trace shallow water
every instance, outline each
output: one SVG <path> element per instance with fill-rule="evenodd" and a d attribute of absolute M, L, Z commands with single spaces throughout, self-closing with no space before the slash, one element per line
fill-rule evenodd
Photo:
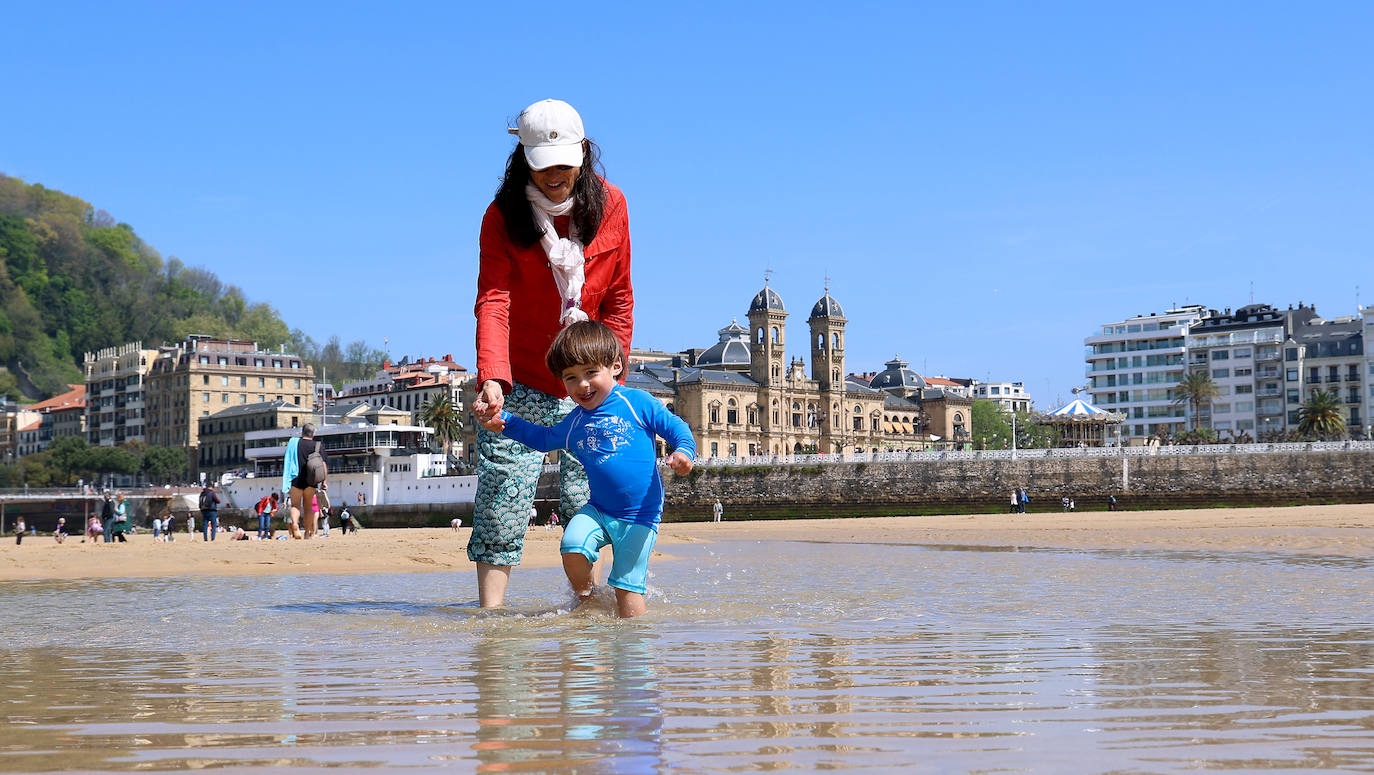
<path fill-rule="evenodd" d="M 655 561 L 648 617 L 626 623 L 612 618 L 609 599 L 572 614 L 557 569 L 517 570 L 506 613 L 475 612 L 470 574 L 262 577 L 1 584 L 0 771 L 153 771 L 179 769 L 445 768 L 450 770 L 595 773 L 799 771 L 1105 773 L 1374 771 L 1374 568 L 1366 561 L 1253 554 L 1052 551 L 779 542 L 732 542 L 669 548 L 678 559 Z"/>

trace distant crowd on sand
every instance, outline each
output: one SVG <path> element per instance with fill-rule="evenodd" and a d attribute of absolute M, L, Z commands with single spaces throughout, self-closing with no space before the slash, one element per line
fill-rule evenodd
<path fill-rule="evenodd" d="M 1026 513 L 1030 500 L 1026 488 L 1016 488 L 1011 491 L 1010 498 L 1010 513 Z M 1066 513 L 1076 511 L 1076 496 L 1070 495 L 1062 495 L 1060 501 L 1062 511 Z M 1108 511 L 1117 511 L 1117 499 L 1115 493 L 1110 493 L 1107 498 Z"/>

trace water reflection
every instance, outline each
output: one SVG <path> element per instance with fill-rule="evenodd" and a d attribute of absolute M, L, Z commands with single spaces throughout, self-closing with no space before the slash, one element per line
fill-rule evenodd
<path fill-rule="evenodd" d="M 1056 772 L 1190 772 L 1199 769 L 1374 769 L 1374 627 L 1366 615 L 1374 584 L 1364 568 L 1207 557 L 930 551 L 915 547 L 743 544 L 712 547 L 656 568 L 650 617 L 629 623 L 612 618 L 609 603 L 571 614 L 555 572 L 530 571 L 513 611 L 492 615 L 452 601 L 449 576 L 379 576 L 314 583 L 299 578 L 102 582 L 105 594 L 158 600 L 158 606 L 98 607 L 70 616 L 71 589 L 59 584 L 0 585 L 0 610 L 5 610 L 0 771 L 183 769 L 232 766 L 393 768 L 456 767 L 461 770 L 614 773 L 846 769 Z M 862 566 L 862 582 L 835 585 Z"/>

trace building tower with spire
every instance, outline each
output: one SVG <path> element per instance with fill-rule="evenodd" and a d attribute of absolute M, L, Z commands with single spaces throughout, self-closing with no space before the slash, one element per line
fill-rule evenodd
<path fill-rule="evenodd" d="M 765 285 L 753 298 L 747 316 L 750 322 L 751 377 L 761 385 L 781 383 L 785 373 L 785 327 L 788 314 L 779 295 L 770 287 L 766 278 Z"/>

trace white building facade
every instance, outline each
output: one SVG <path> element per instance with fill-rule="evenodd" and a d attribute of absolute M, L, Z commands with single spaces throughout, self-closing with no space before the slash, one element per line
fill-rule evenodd
<path fill-rule="evenodd" d="M 1002 409 L 1009 412 L 1029 412 L 1032 402 L 1032 398 L 1025 390 L 1023 382 L 975 382 L 971 387 L 971 398 L 995 402 Z"/>
<path fill-rule="evenodd" d="M 1085 339 L 1086 374 L 1089 379 L 1088 391 L 1095 405 L 1127 417 L 1121 428 L 1122 440 L 1141 442 L 1153 436 L 1184 431 L 1186 427 L 1185 407 L 1177 402 L 1175 387 L 1185 376 L 1188 328 L 1206 313 L 1202 305 L 1189 305 L 1161 313 L 1151 313 L 1104 325 L 1099 332 Z"/>

